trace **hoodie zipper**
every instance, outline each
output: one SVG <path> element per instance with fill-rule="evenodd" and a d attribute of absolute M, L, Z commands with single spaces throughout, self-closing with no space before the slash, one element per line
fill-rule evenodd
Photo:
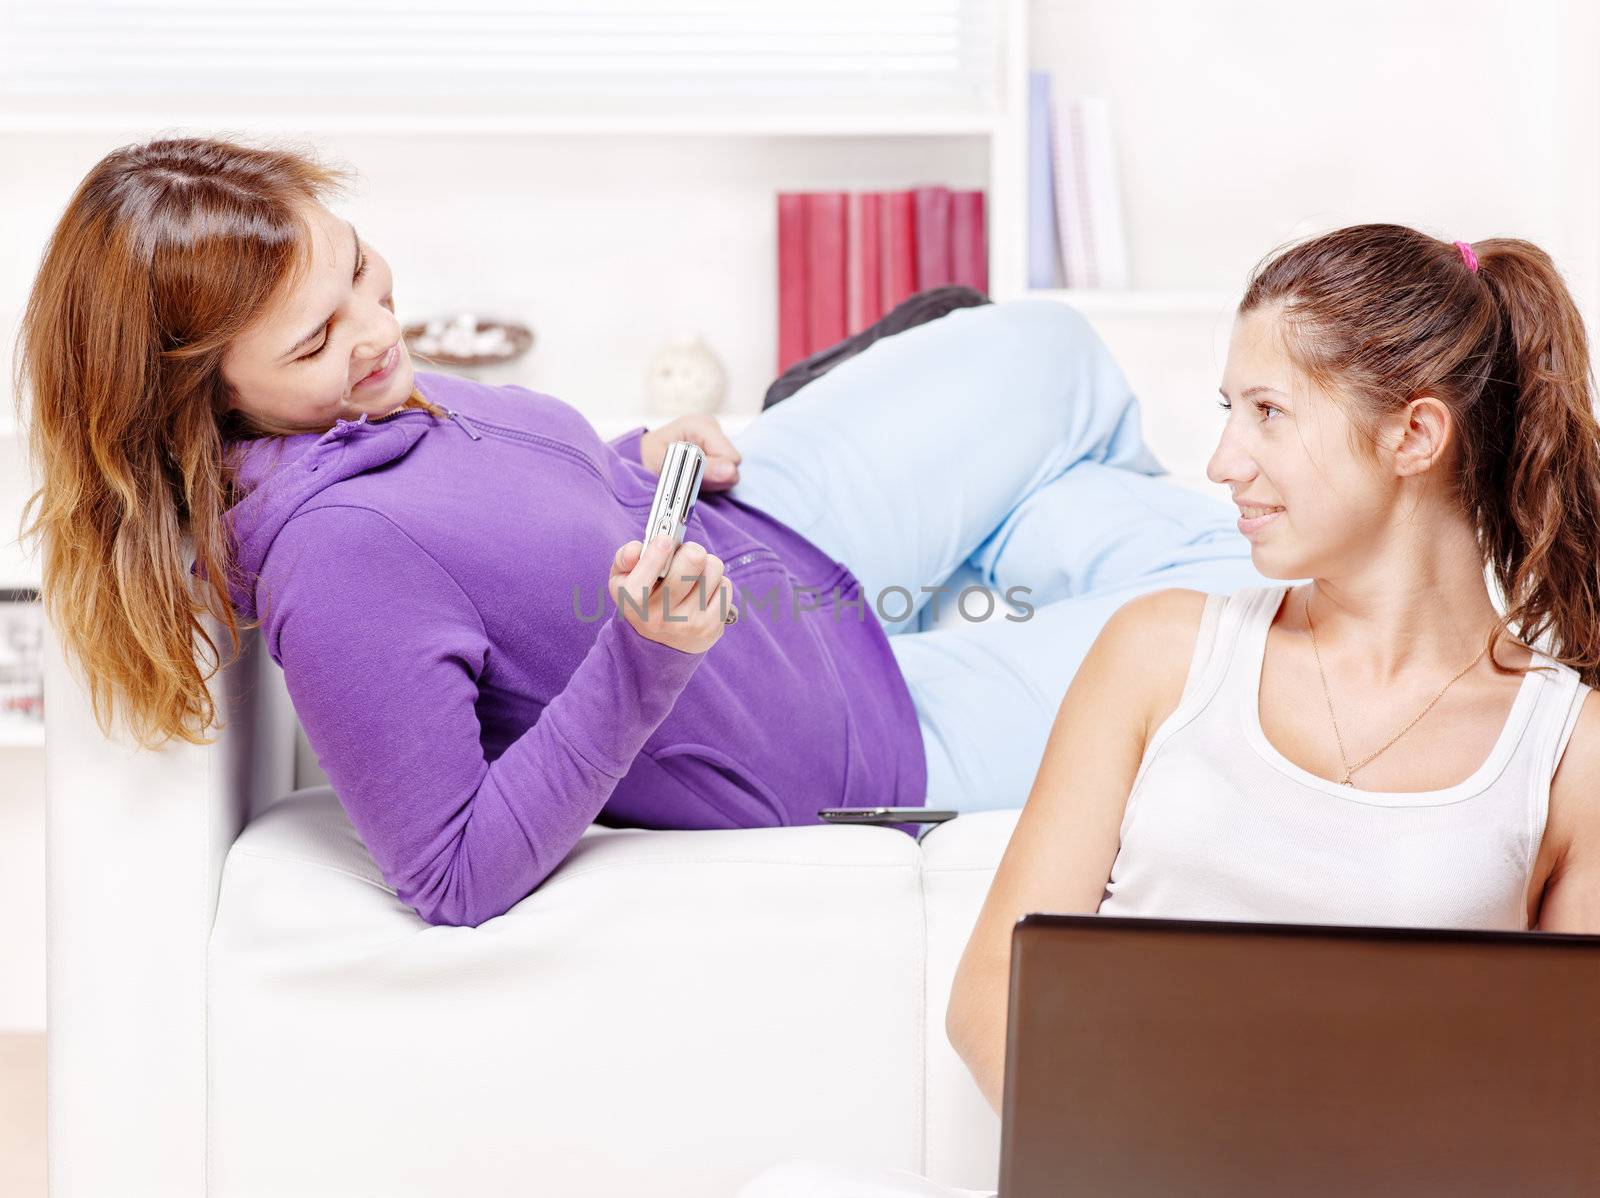
<path fill-rule="evenodd" d="M 485 420 L 480 416 L 473 419 L 479 429 L 487 430 L 489 435 L 541 446 L 567 457 L 605 482 L 606 477 L 594 460 L 576 448 L 556 439 L 522 429 Z M 630 505 L 649 507 L 648 500 Z M 447 413 L 458 416 L 452 409 L 446 408 Z M 461 423 L 466 427 L 464 418 Z"/>
<path fill-rule="evenodd" d="M 604 476 L 594 462 L 588 456 L 557 440 L 524 430 L 484 420 L 477 420 L 482 427 L 493 430 L 501 436 L 541 445 L 570 457 L 604 481 Z M 743 554 L 726 564 L 725 568 L 742 566 L 759 559 L 778 559 L 778 555 L 769 549 L 760 549 Z M 459 412 L 447 406 L 444 410 L 475 440 L 483 439 Z"/>
<path fill-rule="evenodd" d="M 472 427 L 463 416 L 452 408 L 446 407 L 445 409 L 448 415 L 460 425 L 468 434 L 473 440 L 482 440 L 481 436 L 471 428 Z"/>
<path fill-rule="evenodd" d="M 545 445 L 573 457 L 593 471 L 597 470 L 591 460 L 567 446 L 550 438 L 490 422 L 484 422 L 486 426 L 515 438 Z M 780 556 L 770 549 L 764 547 L 744 552 L 725 564 L 725 569 L 739 568 L 758 560 L 778 560 Z M 454 409 L 446 406 L 445 410 L 450 418 L 457 422 L 474 441 L 482 439 L 465 417 Z"/>
<path fill-rule="evenodd" d="M 743 553 L 724 564 L 726 569 L 735 569 L 757 560 L 779 560 L 778 554 L 768 548 L 760 548 Z"/>

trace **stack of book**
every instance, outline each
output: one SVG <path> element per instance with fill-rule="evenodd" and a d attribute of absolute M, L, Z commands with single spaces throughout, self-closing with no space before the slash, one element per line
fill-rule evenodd
<path fill-rule="evenodd" d="M 1128 268 L 1118 181 L 1108 102 L 1101 96 L 1068 96 L 1053 87 L 1050 71 L 1030 72 L 1029 121 L 1029 233 L 1028 284 L 1030 288 L 1127 288 Z"/>
<path fill-rule="evenodd" d="M 930 185 L 882 192 L 779 192 L 777 198 L 778 288 L 778 371 L 865 328 L 912 294 L 935 287 L 963 283 L 987 294 L 988 280 L 985 192 Z"/>

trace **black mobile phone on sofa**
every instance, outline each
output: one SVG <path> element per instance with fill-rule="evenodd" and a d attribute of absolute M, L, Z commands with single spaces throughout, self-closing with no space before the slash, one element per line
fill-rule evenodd
<path fill-rule="evenodd" d="M 857 808 L 832 808 L 819 810 L 818 817 L 827 822 L 845 824 L 875 824 L 880 825 L 910 823 L 941 823 L 956 817 L 958 811 L 925 807 L 861 807 Z"/>

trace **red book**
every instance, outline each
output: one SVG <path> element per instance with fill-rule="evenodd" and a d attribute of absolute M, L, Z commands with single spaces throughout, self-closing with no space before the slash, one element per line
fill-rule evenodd
<path fill-rule="evenodd" d="M 951 193 L 947 187 L 935 185 L 914 188 L 915 206 L 917 268 L 916 290 L 921 291 L 953 283 L 950 254 Z"/>
<path fill-rule="evenodd" d="M 804 192 L 807 326 L 807 355 L 836 344 L 847 336 L 846 305 L 846 192 Z"/>
<path fill-rule="evenodd" d="M 952 282 L 969 286 L 987 295 L 988 281 L 985 219 L 985 193 L 981 189 L 952 191 L 950 233 Z"/>
<path fill-rule="evenodd" d="M 883 192 L 880 202 L 883 312 L 887 312 L 917 290 L 916 265 L 916 229 L 913 193 L 909 190 Z"/>
<path fill-rule="evenodd" d="M 882 300 L 880 233 L 880 194 L 872 192 L 850 194 L 848 206 L 848 304 L 847 311 L 849 334 L 853 335 L 875 322 L 883 315 Z"/>
<path fill-rule="evenodd" d="M 790 365 L 806 356 L 807 326 L 804 214 L 801 193 L 779 192 L 777 198 L 778 355 L 777 373 L 781 375 Z"/>

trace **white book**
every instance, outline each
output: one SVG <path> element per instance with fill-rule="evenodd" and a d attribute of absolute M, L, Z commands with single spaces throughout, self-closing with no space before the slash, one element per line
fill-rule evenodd
<path fill-rule="evenodd" d="M 1121 203 L 1121 193 L 1108 99 L 1102 96 L 1082 96 L 1077 99 L 1087 172 L 1088 210 L 1091 215 L 1091 258 L 1097 268 L 1099 287 L 1121 289 L 1129 286 L 1129 273 Z"/>
<path fill-rule="evenodd" d="M 1055 190 L 1055 202 L 1063 286 L 1070 288 L 1093 287 L 1095 272 L 1090 257 L 1090 245 L 1087 234 L 1087 213 L 1086 163 L 1083 157 L 1083 142 L 1078 130 L 1077 105 L 1061 85 L 1061 73 L 1052 76 L 1050 95 L 1052 156 Z"/>
<path fill-rule="evenodd" d="M 1051 80 L 1051 125 L 1056 211 L 1064 287 L 1124 289 L 1130 284 L 1118 173 L 1108 100 L 1102 96 L 1069 96 Z"/>

